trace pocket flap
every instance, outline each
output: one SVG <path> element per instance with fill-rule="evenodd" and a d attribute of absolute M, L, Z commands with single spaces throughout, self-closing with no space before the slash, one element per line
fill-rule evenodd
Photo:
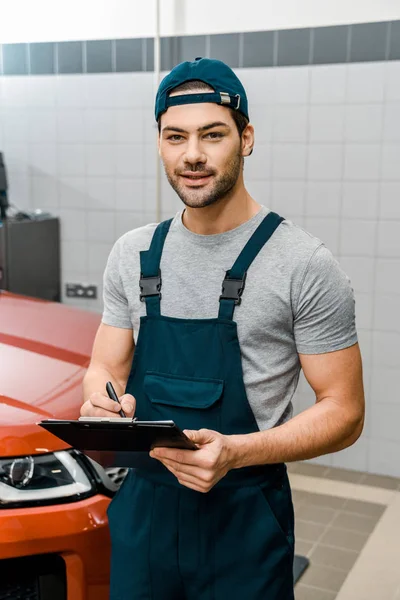
<path fill-rule="evenodd" d="M 224 381 L 219 379 L 200 378 L 179 376 L 151 371 L 147 371 L 144 380 L 144 390 L 153 403 L 172 405 L 177 407 L 188 408 L 206 409 L 213 405 L 220 398 L 223 389 Z"/>

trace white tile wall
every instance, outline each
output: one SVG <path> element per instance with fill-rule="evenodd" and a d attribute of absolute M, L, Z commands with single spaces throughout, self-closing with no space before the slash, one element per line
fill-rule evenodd
<path fill-rule="evenodd" d="M 374 281 L 374 271 L 375 261 L 374 257 L 366 257 L 362 256 L 358 257 L 344 256 L 340 256 L 340 263 L 343 269 L 349 277 L 353 287 L 356 292 L 361 292 L 369 294 L 372 294 Z M 378 268 L 378 274 L 379 272 L 379 266 Z"/>
<path fill-rule="evenodd" d="M 337 255 L 339 251 L 339 226 L 340 222 L 339 219 L 334 218 L 314 217 L 307 215 L 305 217 L 305 226 L 307 230 L 325 243 L 328 248 L 332 251 L 334 255 Z"/>
<path fill-rule="evenodd" d="M 398 313 L 400 294 L 400 60 L 383 63 L 362 63 L 265 69 L 236 69 L 248 93 L 250 116 L 255 127 L 256 151 L 245 161 L 245 179 L 255 200 L 282 214 L 325 242 L 350 278 L 356 299 L 356 321 L 363 362 L 368 418 L 363 435 L 354 446 L 336 454 L 319 457 L 311 462 L 400 476 L 400 442 L 397 424 L 399 420 L 400 338 Z M 152 73 L 0 77 L 0 143 L 9 170 L 10 200 L 22 208 L 42 208 L 60 215 L 62 226 L 62 281 L 98 284 L 100 299 L 83 302 L 88 309 L 101 311 L 102 274 L 113 241 L 128 230 L 155 221 L 156 128 L 153 111 L 155 80 Z M 169 185 L 162 168 L 162 220 L 175 214 L 183 205 Z M 312 405 L 315 396 L 302 375 L 294 400 L 296 413 Z"/>
<path fill-rule="evenodd" d="M 377 219 L 379 203 L 379 182 L 351 181 L 347 181 L 343 183 L 342 218 L 359 219 Z"/>
<path fill-rule="evenodd" d="M 84 144 L 59 144 L 57 149 L 58 167 L 58 175 L 62 177 L 69 176 L 85 176 L 85 148 Z"/>
<path fill-rule="evenodd" d="M 56 123 L 57 135 L 59 143 L 83 143 L 85 140 L 85 125 L 84 117 L 85 113 L 84 109 L 76 108 L 58 108 L 56 115 Z"/>
<path fill-rule="evenodd" d="M 285 105 L 276 107 L 273 116 L 273 141 L 278 142 L 307 142 L 308 109 L 308 105 L 290 106 Z"/>
<path fill-rule="evenodd" d="M 369 439 L 368 464 L 368 469 L 370 472 L 380 474 L 397 477 L 399 472 L 398 465 L 398 458 L 400 455 L 400 443 L 383 438 Z"/>
<path fill-rule="evenodd" d="M 61 223 L 61 231 L 62 239 L 69 242 L 84 241 L 87 239 L 87 234 L 86 227 L 87 215 L 86 211 L 79 209 L 67 209 L 63 208 L 59 210 L 59 215 Z"/>
<path fill-rule="evenodd" d="M 385 76 L 385 66 L 380 63 L 366 63 L 355 63 L 347 65 L 347 89 L 346 98 L 348 103 L 362 103 L 383 102 L 384 98 Z"/>
<path fill-rule="evenodd" d="M 344 123 L 344 106 L 342 105 L 335 106 L 327 105 L 310 105 L 309 135 L 310 143 L 327 142 L 341 142 L 343 139 Z"/>
<path fill-rule="evenodd" d="M 341 198 L 341 182 L 321 181 L 307 181 L 306 190 L 305 213 L 311 215 L 318 217 L 338 217 L 340 212 Z"/>
<path fill-rule="evenodd" d="M 86 192 L 86 177 L 69 177 L 59 177 L 58 182 L 58 196 L 60 208 L 79 208 L 83 209 L 89 206 L 88 198 Z"/>
<path fill-rule="evenodd" d="M 347 67 L 344 65 L 323 65 L 310 68 L 311 90 L 310 100 L 312 104 L 325 104 L 329 105 L 336 104 L 344 104 L 346 95 L 346 83 Z"/>
<path fill-rule="evenodd" d="M 272 181 L 272 199 L 274 207 L 279 207 L 279 210 L 289 218 L 292 219 L 298 216 L 302 216 L 304 213 L 305 189 L 305 181 Z"/>
<path fill-rule="evenodd" d="M 373 105 L 363 104 L 350 104 L 345 107 L 345 141 L 358 143 L 361 142 L 379 142 L 382 136 L 383 120 L 383 103 Z"/>
<path fill-rule="evenodd" d="M 5 108 L 3 114 L 3 134 L 5 143 L 12 142 L 27 142 L 28 140 L 29 120 L 27 111 L 23 109 L 13 108 Z"/>
<path fill-rule="evenodd" d="M 400 142 L 400 101 L 392 104 L 387 104 L 385 108 L 384 127 L 383 133 L 383 137 L 384 141 L 389 142 Z"/>
<path fill-rule="evenodd" d="M 399 296 L 396 294 L 386 294 L 379 292 L 375 296 L 373 310 L 374 308 L 373 319 L 374 317 L 373 324 L 374 329 L 382 331 L 396 332 L 400 335 L 400 321 L 398 317 L 399 311 Z"/>
<path fill-rule="evenodd" d="M 139 211 L 143 210 L 143 202 L 144 190 L 143 181 L 139 179 L 128 178 L 124 179 L 120 178 L 116 181 L 115 200 L 115 207 L 117 211 L 124 210 L 140 212 Z"/>
<path fill-rule="evenodd" d="M 273 127 L 275 120 L 275 115 L 276 107 L 267 104 L 259 105 L 258 104 L 249 107 L 249 113 L 251 121 L 255 129 L 255 137 L 257 145 L 260 143 L 269 143 L 272 141 Z"/>
<path fill-rule="evenodd" d="M 273 70 L 274 86 L 274 92 L 272 92 L 272 96 L 276 104 L 293 104 L 295 105 L 308 103 L 309 99 L 309 87 L 310 69 L 307 67 L 285 67 Z"/>
<path fill-rule="evenodd" d="M 263 144 L 259 143 L 255 149 L 252 156 L 247 158 L 251 160 L 246 159 L 246 170 L 249 180 L 269 179 L 271 175 L 271 144 Z"/>
<path fill-rule="evenodd" d="M 26 209 L 30 209 L 31 205 L 31 179 L 25 174 L 21 174 L 13 172 L 8 173 L 9 194 L 9 202 L 15 205 L 22 210 Z"/>
<path fill-rule="evenodd" d="M 51 142 L 55 143 L 57 141 L 56 124 L 56 110 L 52 108 L 43 108 L 31 109 L 26 115 L 28 122 L 28 141 L 35 143 Z"/>
<path fill-rule="evenodd" d="M 253 107 L 259 105 L 263 107 L 274 103 L 275 91 L 275 69 L 271 68 L 260 69 L 258 68 L 247 68 L 245 69 L 237 69 L 236 71 L 240 74 L 240 78 L 244 87 L 245 87 L 248 98 L 250 112 L 253 113 Z"/>
<path fill-rule="evenodd" d="M 346 145 L 345 150 L 344 179 L 347 180 L 355 180 L 362 181 L 377 180 L 379 179 L 380 171 L 379 166 L 381 149 L 379 144 L 356 144 L 350 143 Z"/>
<path fill-rule="evenodd" d="M 310 144 L 308 150 L 308 180 L 329 180 L 333 181 L 341 179 L 343 167 L 343 148 L 341 144 Z"/>
<path fill-rule="evenodd" d="M 376 261 L 376 289 L 381 293 L 391 293 L 400 295 L 400 279 L 399 275 L 400 271 L 400 259 L 392 258 L 383 259 L 379 258 Z"/>
<path fill-rule="evenodd" d="M 395 101 L 400 101 L 400 61 L 392 61 L 385 64 L 385 85 L 386 99 L 388 102 Z"/>
<path fill-rule="evenodd" d="M 354 219 L 342 220 L 340 236 L 340 256 L 366 256 L 371 257 L 375 256 L 375 241 L 377 225 L 376 221 L 365 220 L 361 218 L 357 220 Z"/>
<path fill-rule="evenodd" d="M 107 209 L 114 210 L 116 203 L 116 195 L 115 191 L 116 183 L 115 178 L 111 177 L 86 177 L 85 183 L 86 187 L 87 200 L 86 204 L 88 209 L 95 210 L 105 210 Z"/>
<path fill-rule="evenodd" d="M 382 159 L 381 176 L 383 180 L 393 180 L 400 181 L 399 157 L 400 155 L 400 143 L 396 144 L 397 143 L 388 144 L 383 144 L 382 149 Z"/>
<path fill-rule="evenodd" d="M 307 146 L 304 144 L 276 144 L 273 146 L 272 159 L 272 178 L 282 180 L 305 179 L 306 175 L 307 153 Z M 250 161 L 248 164 L 248 170 L 250 166 Z M 256 153 L 255 149 L 254 156 Z"/>

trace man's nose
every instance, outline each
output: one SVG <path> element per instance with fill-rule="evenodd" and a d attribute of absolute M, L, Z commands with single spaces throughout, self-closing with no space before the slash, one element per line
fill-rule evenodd
<path fill-rule="evenodd" d="M 187 144 L 185 153 L 183 159 L 184 157 L 185 162 L 192 164 L 201 163 L 205 163 L 207 159 L 197 139 L 190 139 Z"/>

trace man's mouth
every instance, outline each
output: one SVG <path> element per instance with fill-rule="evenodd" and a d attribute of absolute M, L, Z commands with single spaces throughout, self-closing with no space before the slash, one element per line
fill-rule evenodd
<path fill-rule="evenodd" d="M 204 184 L 208 182 L 212 176 L 211 174 L 199 173 L 184 173 L 180 175 L 183 179 L 185 183 L 191 186 L 196 185 L 200 185 Z"/>

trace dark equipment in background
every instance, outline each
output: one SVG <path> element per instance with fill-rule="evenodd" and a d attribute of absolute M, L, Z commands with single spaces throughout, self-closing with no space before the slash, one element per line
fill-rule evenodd
<path fill-rule="evenodd" d="M 60 228 L 58 218 L 37 210 L 32 213 L 20 211 L 9 217 L 8 186 L 7 177 L 2 153 L 0 151 L 0 289 L 24 295 L 52 301 L 61 301 L 60 266 Z"/>
<path fill-rule="evenodd" d="M 6 215 L 6 211 L 8 207 L 8 202 L 7 195 L 8 185 L 5 168 L 3 159 L 3 155 L 0 151 L 0 217 L 2 221 Z"/>

